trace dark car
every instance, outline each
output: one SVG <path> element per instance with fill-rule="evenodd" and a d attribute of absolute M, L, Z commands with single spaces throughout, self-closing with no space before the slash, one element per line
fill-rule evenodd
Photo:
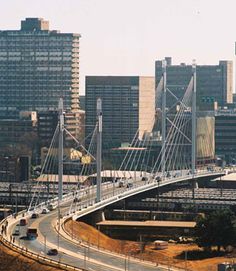
<path fill-rule="evenodd" d="M 149 179 L 146 177 L 142 177 L 141 181 L 142 180 L 143 181 L 147 181 Z"/>
<path fill-rule="evenodd" d="M 133 183 L 127 183 L 127 188 L 129 188 L 133 187 Z"/>
<path fill-rule="evenodd" d="M 76 197 L 75 197 L 73 201 L 75 203 L 80 202 L 80 198 Z"/>
<path fill-rule="evenodd" d="M 58 255 L 58 250 L 56 249 L 52 249 L 48 250 L 48 251 L 47 255 L 54 256 Z"/>
<path fill-rule="evenodd" d="M 28 225 L 27 224 L 27 220 L 25 218 L 21 218 L 23 219 L 20 219 L 19 225 L 22 226 Z"/>
<path fill-rule="evenodd" d="M 35 219 L 39 217 L 39 214 L 37 213 L 33 213 L 31 216 L 32 219 Z"/>
<path fill-rule="evenodd" d="M 13 235 L 18 236 L 20 235 L 20 233 L 19 229 L 16 229 L 13 234 Z"/>
<path fill-rule="evenodd" d="M 155 178 L 157 182 L 160 182 L 162 180 L 160 176 L 158 176 Z"/>

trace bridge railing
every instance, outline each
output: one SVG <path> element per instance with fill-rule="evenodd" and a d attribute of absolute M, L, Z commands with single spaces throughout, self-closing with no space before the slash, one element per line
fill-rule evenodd
<path fill-rule="evenodd" d="M 86 269 L 78 268 L 64 263 L 59 261 L 57 261 L 33 252 L 28 250 L 26 249 L 28 248 L 21 247 L 15 244 L 14 244 L 1 236 L 0 239 L 3 244 L 8 248 L 27 257 L 31 259 L 33 259 L 40 263 L 46 264 L 52 267 L 61 268 L 62 268 L 65 270 L 72 271 L 70 270 L 79 271 L 87 271 Z"/>
<path fill-rule="evenodd" d="M 58 268 L 62 268 L 65 270 L 72 271 L 70 270 L 79 271 L 88 271 L 87 269 L 81 268 L 76 267 L 68 264 L 66 264 L 58 260 L 58 261 L 34 252 L 30 251 L 26 248 L 22 247 L 18 242 L 18 244 L 14 243 L 12 238 L 9 237 L 13 234 L 11 234 L 10 229 L 15 225 L 13 224 L 19 223 L 20 219 L 23 218 L 29 218 L 31 213 L 27 211 L 29 210 L 24 210 L 17 213 L 9 215 L 0 222 L 0 228 L 1 230 L 3 226 L 6 227 L 6 231 L 2 231 L 0 235 L 0 242 L 8 248 L 14 251 L 27 257 L 37 261 L 37 262 L 45 264 L 54 267 Z M 38 205 L 35 210 L 41 209 L 46 203 L 42 204 Z"/>
<path fill-rule="evenodd" d="M 117 201 L 137 193 L 143 191 L 143 189 L 150 189 L 159 186 L 166 185 L 175 181 L 178 179 L 190 179 L 194 176 L 191 174 L 186 174 L 188 175 L 175 177 L 166 178 L 162 181 L 158 183 L 155 179 L 149 179 L 146 183 L 141 182 L 141 184 L 122 191 L 118 191 L 114 193 L 113 191 L 104 198 L 100 202 L 96 203 L 95 199 L 89 199 L 85 208 L 80 208 L 78 217 L 82 216 L 89 212 L 94 211 L 100 208 Z M 8 232 L 4 235 L 3 232 L 0 236 L 1 242 L 8 247 L 26 256 L 45 263 L 60 267 L 66 268 L 66 270 L 76 270 L 80 271 L 85 269 L 78 268 L 70 265 L 68 265 L 33 252 L 23 248 L 20 246 L 11 242 L 9 237 Z M 58 201 L 58 197 L 39 204 L 30 210 L 24 210 L 16 214 L 10 215 L 4 219 L 0 223 L 0 229 L 8 222 L 9 227 L 14 225 L 21 218 L 25 217 L 25 218 L 29 217 L 32 211 L 39 211 L 51 204 L 57 205 Z M 222 174 L 222 170 L 218 171 L 213 171 L 203 170 L 196 173 L 195 177 L 220 173 Z M 70 193 L 63 196 L 63 203 L 72 200 L 78 191 L 75 191 Z M 67 218 L 73 215 L 73 213 L 67 213 Z M 74 213 L 78 212 L 78 210 L 75 210 Z"/>
<path fill-rule="evenodd" d="M 155 178 L 150 178 L 149 180 L 134 184 L 134 186 L 129 188 L 119 189 L 121 190 L 112 191 L 108 194 L 102 197 L 102 199 L 99 203 L 95 201 L 95 195 L 93 198 L 89 198 L 81 202 L 67 213 L 66 216 L 73 216 L 75 219 L 83 216 L 93 211 L 95 211 L 102 207 L 104 207 L 115 202 L 126 198 L 144 191 L 170 184 L 174 183 L 178 181 L 185 181 L 194 178 L 205 176 L 209 176 L 213 174 L 222 174 L 222 171 L 216 171 L 203 170 L 196 172 L 196 174 L 187 174 L 180 176 L 172 177 L 174 176 L 167 177 L 158 182 Z M 78 213 L 78 215 L 75 214 Z"/>

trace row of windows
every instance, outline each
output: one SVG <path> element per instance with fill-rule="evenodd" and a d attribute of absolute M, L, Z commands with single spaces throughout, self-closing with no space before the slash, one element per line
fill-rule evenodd
<path fill-rule="evenodd" d="M 57 52 L 52 51 L 46 52 L 28 51 L 21 52 L 11 51 L 7 50 L 9 51 L 0 51 L 0 56 L 21 56 L 21 55 L 25 56 L 29 55 L 27 56 L 71 56 L 72 54 L 72 52 Z"/>

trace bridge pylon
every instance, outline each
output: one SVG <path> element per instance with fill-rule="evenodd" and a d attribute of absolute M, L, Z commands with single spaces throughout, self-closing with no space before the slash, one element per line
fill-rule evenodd
<path fill-rule="evenodd" d="M 162 70 L 163 82 L 162 99 L 162 134 L 161 132 L 162 138 L 162 149 L 161 162 L 161 166 L 162 176 L 164 179 L 166 169 L 165 162 L 166 156 L 165 158 L 166 150 L 166 60 L 163 60 L 162 63 Z"/>
<path fill-rule="evenodd" d="M 196 65 L 195 60 L 193 60 L 192 69 L 193 86 L 192 91 L 192 105 L 191 109 L 192 117 L 192 148 L 191 153 L 192 157 L 191 158 L 192 168 L 192 172 L 193 176 L 195 174 L 196 166 Z"/>
<path fill-rule="evenodd" d="M 63 104 L 63 100 L 61 97 L 59 100 L 58 112 L 59 126 L 59 131 L 58 138 L 59 136 L 58 154 L 58 201 L 60 201 L 62 200 L 63 192 L 63 141 L 64 125 L 64 121 Z"/>
<path fill-rule="evenodd" d="M 97 155 L 96 159 L 97 165 L 97 193 L 96 200 L 97 202 L 101 201 L 101 179 L 102 161 L 102 102 L 101 98 L 98 98 L 97 101 Z"/>

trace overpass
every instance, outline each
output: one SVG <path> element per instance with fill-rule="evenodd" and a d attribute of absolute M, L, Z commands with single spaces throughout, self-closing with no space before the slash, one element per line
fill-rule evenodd
<path fill-rule="evenodd" d="M 78 268 L 78 270 L 107 270 L 128 270 L 133 271 L 140 270 L 179 270 L 174 267 L 162 266 L 156 267 L 153 263 L 147 262 L 143 262 L 137 259 L 123 255 L 119 255 L 112 253 L 102 251 L 88 244 L 83 244 L 72 238 L 68 233 L 64 231 L 64 223 L 72 217 L 75 220 L 95 211 L 99 210 L 115 202 L 162 186 L 185 181 L 193 181 L 193 176 L 186 175 L 178 177 L 170 177 L 158 182 L 152 178 L 145 182 L 141 180 L 135 181 L 132 188 L 122 187 L 115 183 L 115 189 L 112 183 L 102 185 L 102 197 L 100 202 L 96 202 L 96 186 L 90 191 L 90 195 L 88 198 L 88 187 L 70 194 L 64 195 L 60 204 L 59 208 L 45 215 L 40 215 L 38 219 L 34 220 L 30 219 L 32 213 L 36 212 L 40 213 L 48 204 L 58 204 L 58 198 L 54 199 L 49 202 L 42 203 L 31 210 L 22 212 L 16 219 L 12 216 L 7 217 L 8 225 L 8 229 L 7 234 L 0 237 L 9 243 L 10 238 L 16 227 L 22 217 L 27 218 L 30 226 L 38 227 L 39 235 L 38 240 L 30 241 L 16 238 L 15 246 L 23 253 L 34 253 L 31 255 L 38 255 L 48 261 L 55 261 Z M 206 177 L 216 178 L 225 174 L 222 170 L 213 172 L 205 171 L 200 171 L 194 175 L 194 180 L 199 180 Z M 46 253 L 49 248 L 57 248 L 59 252 L 59 256 L 53 257 L 47 256 Z M 82 199 L 76 207 L 71 207 L 73 203 L 73 199 L 78 196 Z M 24 235 L 26 230 L 23 226 L 21 235 Z M 0 225 L 0 227 L 6 223 L 6 219 Z M 21 249 L 27 247 L 27 252 Z"/>
<path fill-rule="evenodd" d="M 8 246 L 30 256 L 51 264 L 60 266 L 61 262 L 69 270 L 113 270 L 147 271 L 156 270 L 180 270 L 174 267 L 158 266 L 149 262 L 144 262 L 129 256 L 111 253 L 74 240 L 69 234 L 64 231 L 64 223 L 70 218 L 76 220 L 86 215 L 102 209 L 107 206 L 124 199 L 165 186 L 179 182 L 196 181 L 207 177 L 216 178 L 225 174 L 223 171 L 210 168 L 203 166 L 201 170 L 197 169 L 196 130 L 196 66 L 193 64 L 193 73 L 185 94 L 182 100 L 178 99 L 178 109 L 174 118 L 169 119 L 167 115 L 166 100 L 166 68 L 163 64 L 163 77 L 157 88 L 157 97 L 161 92 L 162 110 L 162 148 L 152 168 L 144 179 L 131 176 L 132 186 L 120 187 L 115 181 L 116 176 L 113 176 L 113 181 L 107 184 L 102 182 L 101 149 L 102 121 L 101 99 L 97 105 L 97 123 L 95 129 L 97 136 L 97 147 L 96 158 L 91 151 L 85 150 L 78 141 L 78 145 L 85 153 L 86 161 L 96 161 L 97 165 L 96 171 L 97 179 L 96 185 L 69 193 L 63 195 L 63 163 L 65 162 L 63 152 L 63 132 L 69 133 L 64 126 L 62 100 L 59 104 L 59 122 L 53 138 L 55 142 L 56 132 L 59 138 L 58 151 L 58 197 L 48 201 L 39 203 L 36 191 L 28 210 L 14 216 L 10 216 L 1 222 L 0 227 L 6 226 L 6 232 L 2 231 L 1 240 Z M 137 171 L 138 166 L 143 167 L 145 155 L 141 157 L 135 150 L 142 150 L 146 140 L 146 136 L 140 141 L 138 130 L 131 147 L 118 170 L 125 172 Z M 39 236 L 37 240 L 30 241 L 19 238 L 12 244 L 11 236 L 22 217 L 29 219 L 29 225 L 38 228 Z M 42 209 L 50 205 L 57 206 L 57 209 L 45 215 L 41 215 L 35 220 L 30 219 L 32 212 L 41 213 Z M 50 247 L 59 249 L 59 255 L 55 257 L 45 255 Z M 207 153 L 203 156 L 209 161 L 209 142 L 201 142 L 205 147 L 201 149 Z M 55 156 L 55 144 L 51 143 L 52 156 Z M 78 196 L 81 200 L 78 204 L 74 202 Z M 25 234 L 26 228 L 22 227 L 21 232 Z M 170 122 L 170 127 L 166 127 L 166 121 Z M 191 132 L 189 133 L 189 122 L 191 122 Z M 46 165 L 42 168 L 50 172 Z M 50 160 L 49 165 L 53 164 Z"/>

